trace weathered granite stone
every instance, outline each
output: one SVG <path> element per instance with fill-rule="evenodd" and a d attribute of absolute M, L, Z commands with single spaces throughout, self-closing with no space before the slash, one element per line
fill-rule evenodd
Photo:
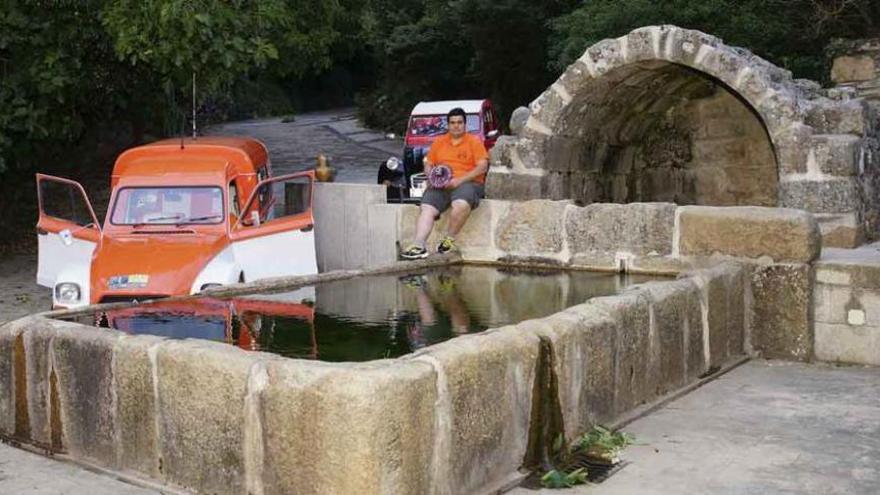
<path fill-rule="evenodd" d="M 530 115 L 530 119 L 536 119 L 545 125 L 552 128 L 559 116 L 561 111 L 565 106 L 567 102 L 560 94 L 552 88 L 544 92 L 529 105 Z"/>
<path fill-rule="evenodd" d="M 569 248 L 573 255 L 577 253 L 612 252 L 623 251 L 641 255 L 650 254 L 667 254 L 671 252 L 676 205 L 668 203 L 651 203 L 605 204 L 594 203 L 584 207 L 568 206 L 565 211 L 565 227 Z"/>
<path fill-rule="evenodd" d="M 813 135 L 809 144 L 818 168 L 825 174 L 841 176 L 852 176 L 858 174 L 859 162 L 862 146 L 861 138 L 851 135 Z"/>
<path fill-rule="evenodd" d="M 800 211 L 774 208 L 752 207 L 725 207 L 685 206 L 678 209 L 679 254 L 701 256 L 717 254 L 749 258 L 768 257 L 775 261 L 810 262 L 818 257 L 821 245 L 817 223 L 810 214 Z"/>
<path fill-rule="evenodd" d="M 781 206 L 788 208 L 795 208 L 817 213 L 845 213 L 858 211 L 861 204 L 859 186 L 856 180 L 852 178 L 844 178 L 835 180 L 819 181 L 788 181 L 780 183 L 779 189 L 780 201 Z"/>
<path fill-rule="evenodd" d="M 51 344 L 54 359 L 53 368 L 55 373 L 65 448 L 70 454 L 78 458 L 94 460 L 103 465 L 116 466 L 116 409 L 113 376 L 113 348 L 120 333 L 72 323 L 58 327 Z"/>
<path fill-rule="evenodd" d="M 805 361 L 811 359 L 813 354 L 812 301 L 812 270 L 810 264 L 776 264 L 754 266 L 751 277 L 752 310 L 750 320 L 751 328 L 750 332 L 752 348 L 765 357 Z"/>
<path fill-rule="evenodd" d="M 871 249 L 850 250 L 836 249 L 826 249 L 822 258 L 815 263 L 816 279 L 817 283 L 842 286 L 854 289 L 880 289 L 880 255 Z"/>
<path fill-rule="evenodd" d="M 437 395 L 436 374 L 428 363 L 414 361 L 396 361 L 346 366 L 278 360 L 268 365 L 268 382 L 261 396 L 262 443 L 265 447 L 263 470 L 263 489 L 265 494 L 384 493 L 418 494 L 431 492 L 433 477 L 433 453 L 449 454 L 434 436 Z"/>
<path fill-rule="evenodd" d="M 117 340 L 114 352 L 114 371 L 116 402 L 116 417 L 118 436 L 118 469 L 136 471 L 157 479 L 161 478 L 160 466 L 159 439 L 153 377 L 153 365 L 151 359 L 151 349 L 160 344 L 164 339 L 147 335 L 123 336 Z"/>
<path fill-rule="evenodd" d="M 566 438 L 572 439 L 590 428 L 593 424 L 605 424 L 614 418 L 614 389 L 615 383 L 614 368 L 616 327 L 610 317 L 599 308 L 581 304 L 544 319 L 526 321 L 517 325 L 518 329 L 534 333 L 548 340 L 551 346 L 553 367 L 558 386 L 557 392 Z"/>
<path fill-rule="evenodd" d="M 515 203 L 511 205 L 506 215 L 499 223 L 496 228 L 496 245 L 502 250 L 511 254 L 534 255 L 556 255 L 562 250 L 563 236 L 563 223 L 565 208 L 570 203 L 563 201 L 534 200 L 521 203 Z"/>
<path fill-rule="evenodd" d="M 22 319 L 0 325 L 0 434 L 12 438 L 16 433 L 16 367 L 22 368 L 24 364 L 22 357 L 16 353 L 16 343 L 23 339 L 21 335 L 30 320 Z M 17 366 L 16 359 L 20 360 Z"/>
<path fill-rule="evenodd" d="M 530 111 L 528 107 L 524 106 L 520 106 L 513 110 L 510 118 L 509 125 L 512 135 L 518 135 L 524 126 L 530 115 Z"/>
<path fill-rule="evenodd" d="M 27 391 L 27 416 L 29 420 L 29 440 L 35 444 L 55 450 L 63 450 L 63 438 L 60 429 L 60 424 L 52 424 L 52 407 L 50 403 L 51 391 L 51 377 L 52 371 L 49 353 L 51 346 L 51 339 L 55 336 L 54 321 L 41 319 L 35 321 L 24 334 L 23 344 L 25 352 Z M 57 400 L 54 405 L 57 409 Z"/>
<path fill-rule="evenodd" d="M 868 107 L 864 101 L 856 99 L 836 102 L 823 102 L 816 105 L 806 114 L 806 123 L 814 128 L 821 134 L 852 134 L 860 136 L 865 134 L 869 127 Z"/>
<path fill-rule="evenodd" d="M 618 415 L 652 399 L 657 388 L 659 365 L 648 358 L 650 354 L 650 301 L 645 293 L 636 289 L 627 291 L 617 295 L 590 299 L 586 304 L 597 307 L 609 314 L 616 325 L 615 376 L 614 413 Z"/>
<path fill-rule="evenodd" d="M 156 356 L 160 445 L 160 469 L 166 480 L 179 486 L 201 492 L 231 493 L 245 491 L 244 431 L 246 427 L 245 400 L 250 369 L 259 358 L 226 344 L 203 341 L 186 340 L 182 341 L 168 341 L 160 345 Z"/>
<path fill-rule="evenodd" d="M 864 242 L 865 236 L 864 230 L 860 227 L 847 226 L 843 225 L 826 227 L 822 224 L 820 224 L 822 231 L 822 242 L 824 247 L 845 248 L 854 248 L 860 245 Z"/>
<path fill-rule="evenodd" d="M 834 58 L 831 73 L 831 79 L 836 83 L 859 82 L 868 81 L 877 77 L 875 62 L 874 58 L 866 55 L 850 56 L 845 56 Z"/>
<path fill-rule="evenodd" d="M 654 396 L 660 396 L 684 386 L 694 376 L 690 369 L 693 364 L 690 357 L 692 349 L 695 353 L 703 348 L 702 335 L 702 317 L 699 290 L 692 280 L 682 279 L 677 281 L 645 283 L 640 286 L 647 294 L 650 300 L 650 311 L 651 321 L 648 359 L 656 360 L 657 378 L 653 392 Z"/>
<path fill-rule="evenodd" d="M 807 172 L 807 164 L 811 147 L 811 138 L 813 134 L 813 129 L 806 125 L 799 123 L 795 123 L 785 128 L 776 135 L 771 137 L 776 145 L 776 155 L 779 167 L 779 172 L 781 176 L 792 174 L 802 174 Z"/>
<path fill-rule="evenodd" d="M 489 152 L 489 166 L 511 168 L 513 165 L 510 156 L 510 150 L 515 148 L 517 141 L 517 137 L 506 135 L 502 135 L 497 140 L 495 144 Z"/>
<path fill-rule="evenodd" d="M 494 199 L 517 200 L 526 200 L 537 199 L 541 197 L 543 175 L 513 174 L 515 173 L 497 173 L 493 171 L 487 175 L 486 186 L 486 197 Z"/>
<path fill-rule="evenodd" d="M 707 361 L 700 356 L 699 360 L 704 362 L 703 371 L 712 366 L 721 366 L 729 357 L 743 354 L 745 346 L 744 341 L 745 318 L 746 314 L 744 287 L 746 271 L 742 266 L 734 263 L 725 263 L 711 268 L 700 270 L 689 274 L 700 287 L 704 310 L 707 314 L 706 322 L 709 327 L 704 329 L 707 333 L 704 337 L 704 343 L 708 344 L 708 352 L 701 347 L 701 351 L 706 353 Z M 696 376 L 703 372 L 699 371 Z"/>
<path fill-rule="evenodd" d="M 414 355 L 414 359 L 432 364 L 438 374 L 438 386 L 446 388 L 439 393 L 439 403 L 435 411 L 442 429 L 434 441 L 446 446 L 447 451 L 440 450 L 439 468 L 446 471 L 435 482 L 435 491 L 441 493 L 473 493 L 495 485 L 520 467 L 526 453 L 533 396 L 533 390 L 540 347 L 539 337 L 532 333 L 520 331 L 516 326 L 503 328 L 472 336 L 462 336 L 428 348 Z"/>
<path fill-rule="evenodd" d="M 854 326 L 842 324 L 834 324 L 815 322 L 815 342 L 816 359 L 838 363 L 856 364 L 874 366 L 880 365 L 880 327 L 872 326 Z"/>

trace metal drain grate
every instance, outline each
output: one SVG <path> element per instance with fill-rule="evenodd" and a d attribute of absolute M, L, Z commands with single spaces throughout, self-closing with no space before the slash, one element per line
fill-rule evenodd
<path fill-rule="evenodd" d="M 568 472 L 570 472 L 578 468 L 585 468 L 587 472 L 587 482 L 594 484 L 598 484 L 603 482 L 630 463 L 626 461 L 622 461 L 615 464 L 602 463 L 594 461 L 582 454 L 575 454 L 575 456 L 559 468 Z M 537 490 L 542 488 L 541 479 L 542 473 L 534 472 L 520 485 L 524 488 Z"/>

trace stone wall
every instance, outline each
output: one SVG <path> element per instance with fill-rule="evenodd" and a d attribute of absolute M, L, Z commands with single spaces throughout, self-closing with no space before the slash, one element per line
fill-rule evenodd
<path fill-rule="evenodd" d="M 878 232 L 879 201 L 874 200 L 880 164 L 874 155 L 878 125 L 871 104 L 839 90 L 823 90 L 814 82 L 793 79 L 790 73 L 742 49 L 725 45 L 718 38 L 673 26 L 651 26 L 593 45 L 530 105 L 529 117 L 516 135 L 500 140 L 493 151 L 486 189 L 489 197 L 501 199 L 572 199 L 583 204 L 594 201 L 665 201 L 719 205 L 763 205 L 802 209 L 815 213 L 827 246 L 852 247 Z"/>
<path fill-rule="evenodd" d="M 742 354 L 746 311 L 742 268 L 737 263 L 694 272 L 676 281 L 642 284 L 617 295 L 593 299 L 547 318 L 456 338 L 397 359 L 354 364 L 293 360 L 213 342 L 134 335 L 35 316 L 0 326 L 0 435 L 127 475 L 159 482 L 173 488 L 209 493 L 353 493 L 436 494 L 490 492 L 506 485 L 562 431 L 570 439 L 597 422 L 607 422 L 640 405 L 694 382 L 706 371 Z M 256 283 L 262 290 L 295 284 L 292 280 Z M 340 279 L 337 273 L 295 279 L 314 281 Z M 357 277 L 365 272 L 353 270 L 344 276 Z"/>
<path fill-rule="evenodd" d="M 837 249 L 825 250 L 822 258 L 816 263 L 814 292 L 816 357 L 821 360 L 835 362 L 880 365 L 880 253 L 870 247 L 851 251 Z"/>

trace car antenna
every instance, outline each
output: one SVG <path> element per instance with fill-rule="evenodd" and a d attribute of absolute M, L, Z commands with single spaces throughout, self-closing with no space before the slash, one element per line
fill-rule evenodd
<path fill-rule="evenodd" d="M 193 71 L 192 78 L 192 137 L 194 141 L 197 139 L 197 131 L 196 108 L 196 73 L 197 72 Z"/>

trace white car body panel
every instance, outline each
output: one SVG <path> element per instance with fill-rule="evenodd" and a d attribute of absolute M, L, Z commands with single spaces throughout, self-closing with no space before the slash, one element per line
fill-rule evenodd
<path fill-rule="evenodd" d="M 244 272 L 246 281 L 252 281 L 272 277 L 317 274 L 317 266 L 314 236 L 314 230 L 305 231 L 295 230 L 276 233 L 233 242 L 232 247 L 236 261 Z"/>

